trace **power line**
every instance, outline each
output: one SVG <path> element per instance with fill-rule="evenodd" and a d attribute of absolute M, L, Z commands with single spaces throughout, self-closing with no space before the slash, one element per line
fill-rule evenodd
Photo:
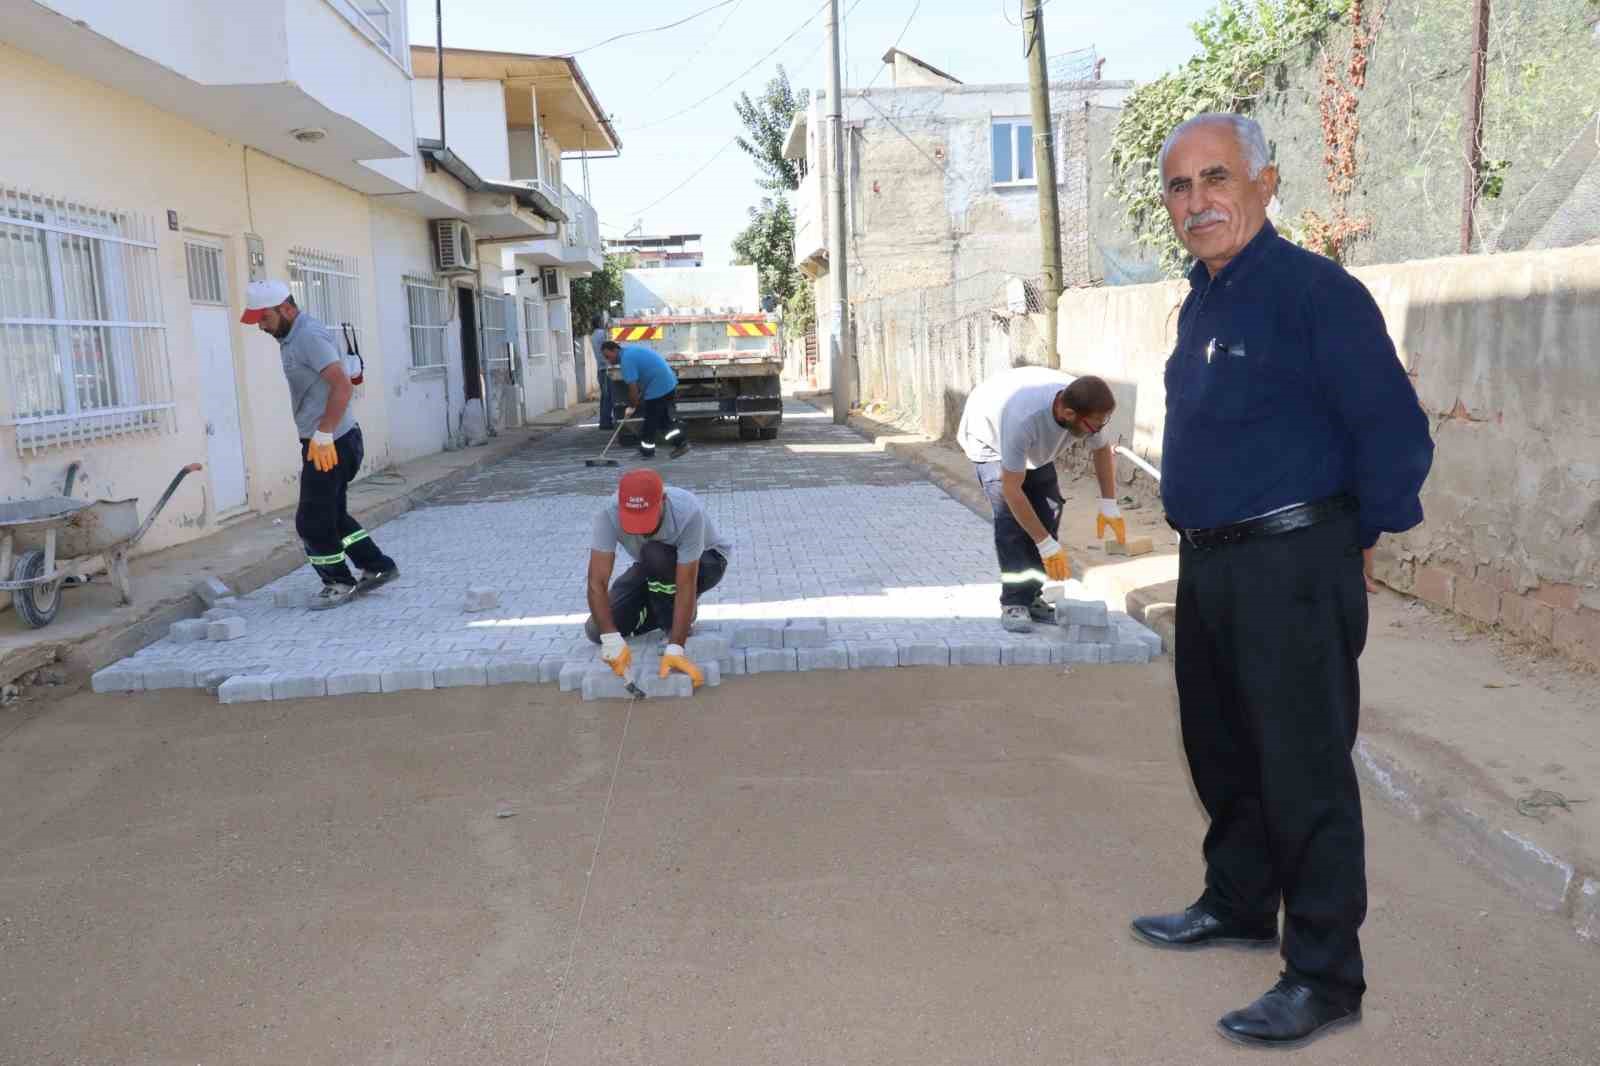
<path fill-rule="evenodd" d="M 732 8 L 715 29 L 685 61 L 671 72 L 653 88 L 660 89 L 691 65 L 719 35 L 745 0 L 736 0 Z"/>
<path fill-rule="evenodd" d="M 674 22 L 656 27 L 622 33 L 576 51 L 565 54 L 564 58 L 572 58 L 625 38 L 663 31 L 680 26 L 718 9 L 739 2 L 739 0 L 719 0 L 719 2 Z"/>
<path fill-rule="evenodd" d="M 824 0 L 823 4 L 775 47 L 738 75 L 717 89 L 689 105 L 670 115 L 646 124 L 628 128 L 625 132 L 634 133 L 665 124 L 695 109 L 719 95 L 736 84 L 786 46 L 812 23 L 828 5 L 831 0 Z"/>
<path fill-rule="evenodd" d="M 891 47 L 891 52 L 898 48 L 915 18 L 920 8 L 922 0 L 915 0 L 912 10 L 904 26 Z M 881 75 L 887 64 L 880 66 L 878 71 L 865 88 L 870 89 Z"/>
<path fill-rule="evenodd" d="M 728 148 L 737 143 L 737 136 L 724 143 L 713 156 L 676 186 L 650 204 L 643 208 L 625 213 L 625 217 L 639 217 L 660 204 L 682 189 L 712 165 Z"/>

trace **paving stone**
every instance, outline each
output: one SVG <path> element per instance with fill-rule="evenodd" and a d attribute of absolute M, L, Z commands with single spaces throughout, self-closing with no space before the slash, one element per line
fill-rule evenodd
<path fill-rule="evenodd" d="M 273 603 L 276 608 L 308 608 L 315 594 L 307 590 L 284 588 L 273 589 Z"/>
<path fill-rule="evenodd" d="M 1162 637 L 1153 630 L 1138 623 L 1134 622 L 1118 627 L 1119 638 L 1123 643 L 1139 642 L 1148 648 L 1152 657 L 1158 656 L 1163 652 L 1164 648 Z"/>
<path fill-rule="evenodd" d="M 696 634 L 690 636 L 684 645 L 685 653 L 694 661 L 721 659 L 729 654 L 731 646 L 727 637 L 720 634 Z"/>
<path fill-rule="evenodd" d="M 855 641 L 847 642 L 848 665 L 850 669 L 891 668 L 900 666 L 899 647 L 892 641 Z"/>
<path fill-rule="evenodd" d="M 1103 645 L 1105 649 L 1103 661 L 1109 663 L 1149 663 L 1151 656 L 1150 650 L 1144 643 L 1115 643 Z"/>
<path fill-rule="evenodd" d="M 326 695 L 326 673 L 290 672 L 281 672 L 272 676 L 272 700 L 283 700 L 322 697 Z"/>
<path fill-rule="evenodd" d="M 692 696 L 694 692 L 692 680 L 686 675 L 675 673 L 663 678 L 653 675 L 639 677 L 637 684 L 645 693 L 648 698 L 687 698 Z"/>
<path fill-rule="evenodd" d="M 565 655 L 555 654 L 547 654 L 539 660 L 538 681 L 543 684 L 555 683 L 559 681 L 561 672 L 566 663 Z"/>
<path fill-rule="evenodd" d="M 581 688 L 584 678 L 591 670 L 594 665 L 593 661 L 575 661 L 568 659 L 561 667 L 558 673 L 558 682 L 560 691 L 567 692 L 576 691 Z"/>
<path fill-rule="evenodd" d="M 1115 640 L 1118 634 L 1114 627 L 1107 625 L 1072 625 L 1068 627 L 1068 641 L 1076 643 L 1091 643 L 1102 644 L 1109 643 Z"/>
<path fill-rule="evenodd" d="M 769 648 L 776 649 L 784 647 L 784 631 L 787 626 L 783 623 L 744 623 L 735 627 L 731 636 L 731 646 L 736 649 Z"/>
<path fill-rule="evenodd" d="M 171 665 L 149 668 L 144 671 L 143 684 L 144 690 L 149 691 L 176 689 L 188 689 L 196 687 L 196 673 L 195 668 Z"/>
<path fill-rule="evenodd" d="M 1052 645 L 1052 662 L 1059 664 L 1086 664 L 1103 662 L 1106 645 L 1100 644 L 1076 643 L 1067 642 Z"/>
<path fill-rule="evenodd" d="M 381 673 L 381 688 L 384 693 L 417 690 L 431 690 L 435 688 L 434 667 L 427 665 L 413 665 L 386 669 Z"/>
<path fill-rule="evenodd" d="M 948 665 L 950 661 L 950 648 L 945 640 L 902 640 L 897 642 L 899 654 L 899 666 L 941 666 Z"/>
<path fill-rule="evenodd" d="M 237 597 L 226 597 L 217 601 L 215 605 L 205 610 L 201 617 L 208 621 L 212 621 L 224 618 L 241 616 L 242 608 Z"/>
<path fill-rule="evenodd" d="M 362 669 L 350 668 L 331 671 L 325 678 L 326 694 L 330 696 L 338 696 L 367 693 L 382 693 L 382 671 L 377 669 Z"/>
<path fill-rule="evenodd" d="M 436 667 L 434 671 L 434 687 L 438 689 L 461 687 L 480 687 L 487 684 L 487 668 L 484 662 L 471 659 Z"/>
<path fill-rule="evenodd" d="M 178 644 L 186 644 L 206 640 L 209 623 L 204 619 L 184 619 L 173 623 L 169 628 L 168 636 L 171 641 Z"/>
<path fill-rule="evenodd" d="M 245 618 L 235 617 L 228 617 L 207 623 L 206 640 L 214 642 L 227 642 L 237 640 L 246 636 L 247 624 Z"/>
<path fill-rule="evenodd" d="M 232 590 L 223 582 L 215 577 L 210 577 L 197 583 L 193 589 L 195 595 L 209 608 L 215 606 L 218 601 L 233 596 Z"/>
<path fill-rule="evenodd" d="M 1001 661 L 1003 665 L 1050 665 L 1053 661 L 1054 650 L 1058 645 L 1054 642 L 1035 641 L 1031 642 L 1004 645 L 1001 650 Z"/>
<path fill-rule="evenodd" d="M 93 692 L 102 694 L 135 692 L 144 690 L 144 678 L 141 671 L 119 663 L 102 669 L 91 676 L 91 687 Z"/>
<path fill-rule="evenodd" d="M 230 678 L 218 687 L 218 701 L 223 704 L 230 704 L 269 701 L 273 699 L 274 677 L 270 674 L 257 674 L 253 675 L 241 675 Z"/>
<path fill-rule="evenodd" d="M 787 648 L 818 648 L 829 644 L 829 632 L 825 622 L 791 622 L 783 631 L 783 646 Z"/>
<path fill-rule="evenodd" d="M 627 700 L 634 698 L 627 690 L 626 682 L 607 668 L 603 671 L 587 671 L 582 678 L 579 687 L 584 701 L 615 699 Z"/>
<path fill-rule="evenodd" d="M 1001 661 L 1001 646 L 997 643 L 978 641 L 963 641 L 949 640 L 949 661 L 951 665 L 969 665 L 974 666 L 999 665 Z"/>
<path fill-rule="evenodd" d="M 463 608 L 467 612 L 479 612 L 493 609 L 499 606 L 499 592 L 493 588 L 481 587 L 473 587 L 466 591 Z"/>
<path fill-rule="evenodd" d="M 797 647 L 797 667 L 799 671 L 822 670 L 846 670 L 850 668 L 850 654 L 848 646 L 842 642 L 816 647 Z"/>
<path fill-rule="evenodd" d="M 720 686 L 724 671 L 720 660 L 711 660 L 700 664 L 704 677 L 704 686 L 709 687 L 716 687 Z"/>
<path fill-rule="evenodd" d="M 796 649 L 788 648 L 771 648 L 753 647 L 745 650 L 745 672 L 752 675 L 769 672 L 789 672 L 797 670 L 798 659 Z"/>
<path fill-rule="evenodd" d="M 486 671 L 486 684 L 493 686 L 507 684 L 540 683 L 541 658 L 533 656 L 520 656 L 509 658 L 498 658 L 489 662 Z"/>
<path fill-rule="evenodd" d="M 1106 626 L 1108 622 L 1106 605 L 1102 601 L 1086 600 L 1064 600 L 1057 604 L 1057 619 L 1059 624 L 1068 625 Z"/>
<path fill-rule="evenodd" d="M 744 676 L 747 672 L 747 651 L 743 649 L 733 649 L 725 660 L 720 660 L 725 676 Z"/>

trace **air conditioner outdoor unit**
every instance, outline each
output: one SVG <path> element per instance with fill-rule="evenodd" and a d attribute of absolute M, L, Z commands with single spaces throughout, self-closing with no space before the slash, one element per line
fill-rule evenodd
<path fill-rule="evenodd" d="M 476 269 L 474 236 L 470 227 L 464 221 L 453 219 L 437 219 L 432 222 L 433 228 L 436 271 L 441 274 L 473 273 Z"/>

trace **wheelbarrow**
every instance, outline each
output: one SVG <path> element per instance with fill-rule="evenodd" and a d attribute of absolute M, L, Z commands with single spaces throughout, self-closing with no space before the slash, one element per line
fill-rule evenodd
<path fill-rule="evenodd" d="M 57 616 L 62 589 L 81 585 L 85 564 L 100 556 L 123 604 L 132 602 L 127 556 L 149 529 L 187 475 L 202 469 L 201 463 L 182 467 L 142 524 L 138 520 L 138 498 L 91 501 L 73 499 L 66 495 L 22 502 L 0 503 L 0 591 L 10 591 L 17 616 L 30 628 L 43 628 Z M 68 473 L 65 492 L 70 494 L 76 463 Z"/>

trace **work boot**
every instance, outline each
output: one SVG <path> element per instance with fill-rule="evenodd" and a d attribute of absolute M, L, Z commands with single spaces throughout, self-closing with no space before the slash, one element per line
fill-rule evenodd
<path fill-rule="evenodd" d="M 1034 600 L 1027 608 L 1029 617 L 1036 622 L 1054 624 L 1057 620 L 1055 606 L 1047 602 L 1041 597 Z"/>
<path fill-rule="evenodd" d="M 1028 608 L 1023 606 L 1004 606 L 1002 612 L 1001 625 L 1008 632 L 1025 633 L 1033 631 L 1033 625 Z"/>
<path fill-rule="evenodd" d="M 326 583 L 310 605 L 310 609 L 314 611 L 328 610 L 340 606 L 353 598 L 356 592 L 356 586 L 331 583 Z"/>
<path fill-rule="evenodd" d="M 641 458 L 652 461 L 655 456 L 655 449 L 641 446 L 638 451 Z"/>
<path fill-rule="evenodd" d="M 675 459 L 679 458 L 688 452 L 691 448 L 690 441 L 686 438 L 678 443 L 672 450 L 670 454 L 670 458 Z"/>
<path fill-rule="evenodd" d="M 376 589 L 398 578 L 399 574 L 399 567 L 395 566 L 386 570 L 371 572 L 363 572 L 354 589 L 355 594 L 363 595 Z"/>

